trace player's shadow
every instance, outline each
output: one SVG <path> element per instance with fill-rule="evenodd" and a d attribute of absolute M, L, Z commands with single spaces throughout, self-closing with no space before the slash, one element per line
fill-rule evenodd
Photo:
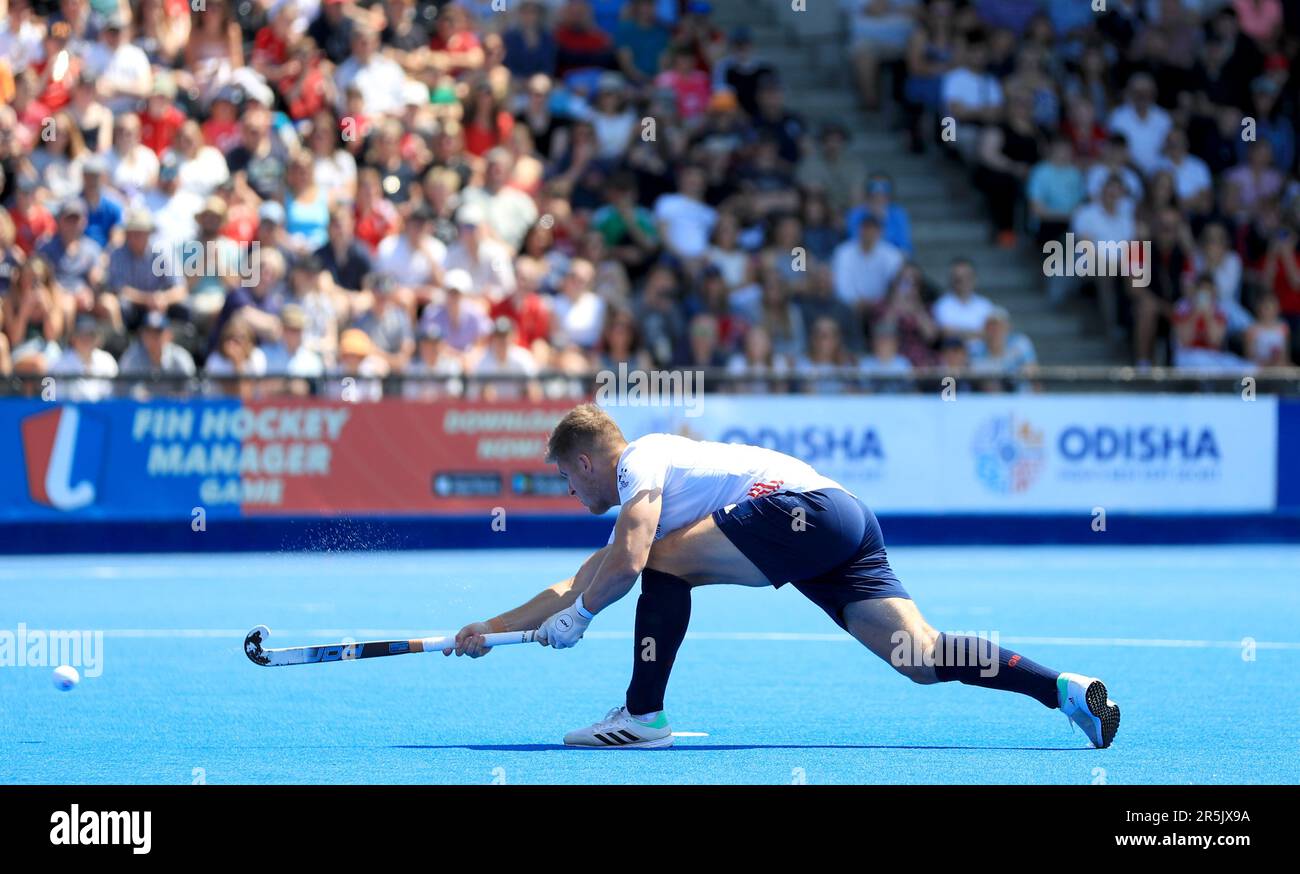
<path fill-rule="evenodd" d="M 685 743 L 661 750 L 644 750 L 644 752 L 688 751 L 794 750 L 922 750 L 937 751 L 950 750 L 973 751 L 1013 751 L 1017 752 L 1040 751 L 1063 752 L 1089 751 L 1088 747 L 1081 746 L 1059 747 L 1027 746 L 938 745 L 840 744 L 703 744 Z M 546 752 L 559 751 L 584 754 L 588 749 L 557 744 L 452 744 L 444 745 L 406 744 L 394 745 L 394 749 L 431 750 L 458 750 L 500 752 Z"/>

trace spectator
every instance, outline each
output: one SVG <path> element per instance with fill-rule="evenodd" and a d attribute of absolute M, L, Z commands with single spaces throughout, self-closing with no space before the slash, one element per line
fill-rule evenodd
<path fill-rule="evenodd" d="M 570 264 L 553 304 L 554 314 L 554 327 L 553 344 L 558 348 L 574 345 L 585 350 L 593 349 L 599 338 L 605 315 L 606 302 L 591 289 L 594 276 L 593 264 L 583 259 L 574 259 Z"/>
<path fill-rule="evenodd" d="M 375 283 L 373 306 L 352 322 L 354 328 L 364 331 L 371 341 L 372 354 L 385 360 L 385 370 L 389 373 L 402 373 L 415 352 L 415 332 L 409 310 L 403 304 L 399 291 L 399 286 L 385 279 Z"/>
<path fill-rule="evenodd" d="M 957 124 L 952 139 L 965 154 L 971 154 L 979 140 L 983 126 L 998 123 L 1004 98 L 1001 86 L 997 78 L 988 71 L 989 58 L 988 45 L 981 33 L 969 34 L 960 46 L 956 65 L 943 74 L 940 87 L 940 99 L 945 115 L 955 120 Z"/>
<path fill-rule="evenodd" d="M 1036 363 L 1036 354 L 1032 342 L 1024 334 L 1011 331 L 1010 315 L 1004 307 L 994 307 L 987 316 L 982 335 L 970 341 L 968 347 L 971 372 L 980 376 L 999 377 L 1003 379 L 990 379 L 982 384 L 982 391 L 1001 391 L 1017 387 L 1019 383 L 1006 377 L 1023 376 L 1032 370 Z"/>
<path fill-rule="evenodd" d="M 1088 198 L 1095 201 L 1100 198 L 1105 183 L 1113 176 L 1118 176 L 1123 186 L 1123 194 L 1128 198 L 1135 201 L 1143 197 L 1144 187 L 1141 176 L 1131 164 L 1127 141 L 1123 134 L 1112 134 L 1104 147 L 1102 160 L 1091 165 L 1087 172 L 1086 181 Z"/>
<path fill-rule="evenodd" d="M 808 354 L 797 359 L 793 368 L 795 376 L 801 379 L 804 392 L 818 395 L 843 393 L 849 389 L 850 383 L 835 375 L 844 368 L 856 366 L 853 357 L 844 346 L 839 324 L 831 318 L 823 317 L 816 320 L 811 327 Z"/>
<path fill-rule="evenodd" d="M 757 96 L 760 84 L 765 79 L 775 74 L 773 67 L 757 57 L 753 49 L 752 31 L 745 27 L 734 28 L 729 37 L 729 49 L 713 68 L 714 89 L 727 87 L 733 92 L 741 109 L 751 118 L 758 114 L 758 101 Z"/>
<path fill-rule="evenodd" d="M 138 100 L 147 96 L 153 83 L 153 74 L 149 59 L 143 51 L 131 42 L 130 24 L 121 11 L 116 10 L 106 16 L 99 34 L 99 41 L 91 46 L 85 58 L 85 73 L 96 81 L 96 90 L 114 114 L 132 112 Z"/>
<path fill-rule="evenodd" d="M 1166 140 L 1163 159 L 1156 165 L 1158 170 L 1166 170 L 1173 174 L 1175 190 L 1181 208 L 1193 214 L 1206 215 L 1212 210 L 1213 182 L 1209 168 L 1203 160 L 1189 153 L 1187 135 L 1182 129 L 1172 129 Z"/>
<path fill-rule="evenodd" d="M 448 271 L 443 281 L 444 300 L 426 308 L 421 323 L 421 329 L 437 328 L 451 348 L 462 354 L 467 361 L 472 356 L 468 354 L 478 349 L 491 331 L 491 323 L 477 298 L 466 297 L 473 292 L 472 278 L 462 270 Z"/>
<path fill-rule="evenodd" d="M 81 196 L 87 206 L 86 236 L 94 241 L 102 248 L 106 248 L 120 237 L 118 229 L 122 221 L 124 210 L 123 205 L 115 194 L 105 190 L 106 163 L 101 156 L 91 154 L 82 165 L 82 187 Z"/>
<path fill-rule="evenodd" d="M 412 300 L 427 301 L 429 287 L 441 281 L 447 258 L 447 247 L 429 233 L 433 214 L 427 207 L 419 207 L 410 214 L 401 233 L 386 237 L 379 245 L 374 264 L 376 270 L 392 277 Z"/>
<path fill-rule="evenodd" d="M 101 347 L 101 329 L 94 316 L 84 312 L 76 318 L 69 346 L 51 367 L 49 372 L 58 377 L 79 377 L 62 383 L 62 397 L 73 402 L 95 402 L 111 396 L 113 389 L 112 379 L 118 375 L 118 361 Z"/>
<path fill-rule="evenodd" d="M 954 337 L 964 340 L 974 340 L 984 332 L 985 324 L 995 308 L 986 297 L 976 293 L 977 282 L 974 264 L 969 258 L 957 258 L 952 262 L 949 273 L 949 290 L 935 302 L 933 310 L 934 320 L 944 338 Z"/>
<path fill-rule="evenodd" d="M 847 154 L 845 150 L 848 140 L 847 130 L 841 124 L 831 123 L 824 126 L 820 133 L 818 150 L 799 163 L 797 177 L 800 186 L 806 190 L 817 190 L 825 193 L 835 214 L 845 216 L 864 192 L 866 177 L 860 161 Z M 850 227 L 850 237 L 854 229 Z"/>
<path fill-rule="evenodd" d="M 526 79 L 538 75 L 550 76 L 555 72 L 557 59 L 557 43 L 545 24 L 545 4 L 539 0 L 522 0 L 514 26 L 507 30 L 503 36 L 506 52 L 506 65 L 516 79 Z"/>
<path fill-rule="evenodd" d="M 163 311 L 151 311 L 143 317 L 138 327 L 136 338 L 123 354 L 119 363 L 122 375 L 157 377 L 193 377 L 196 372 L 195 364 L 189 352 L 174 342 L 170 320 Z"/>
<path fill-rule="evenodd" d="M 171 146 L 177 134 L 187 121 L 187 117 L 173 102 L 176 96 L 176 84 L 172 78 L 161 73 L 154 81 L 146 101 L 144 110 L 136 115 L 140 123 L 140 139 L 143 144 L 152 150 L 160 159 Z"/>
<path fill-rule="evenodd" d="M 694 269 L 707 253 L 710 235 L 718 216 L 716 210 L 704 201 L 706 177 L 702 168 L 697 165 L 688 165 L 679 170 L 677 192 L 660 196 L 654 205 L 654 213 L 659 226 L 659 234 L 668 251 Z"/>
<path fill-rule="evenodd" d="M 1243 372 L 1250 369 L 1249 363 L 1227 351 L 1228 318 L 1219 305 L 1213 277 L 1207 274 L 1198 277 L 1195 283 L 1189 284 L 1188 292 L 1176 307 L 1173 320 L 1175 336 L 1174 367 L 1197 370 Z"/>
<path fill-rule="evenodd" d="M 893 327 L 899 352 L 915 367 L 926 367 L 934 362 L 934 354 L 940 331 L 922 297 L 922 276 L 918 266 L 909 262 L 899 272 L 891 286 L 885 304 L 876 320 L 876 325 L 889 325 Z"/>
<path fill-rule="evenodd" d="M 1245 330 L 1254 320 L 1241 302 L 1243 266 L 1239 255 L 1231 247 L 1227 230 L 1223 225 L 1215 223 L 1207 226 L 1202 233 L 1201 248 L 1196 254 L 1193 261 L 1193 270 L 1197 276 L 1209 275 L 1215 285 L 1218 307 L 1226 317 L 1229 333 L 1233 335 Z"/>
<path fill-rule="evenodd" d="M 624 76 L 637 85 L 647 85 L 660 71 L 662 58 L 668 50 L 671 33 L 657 18 L 656 0 L 629 0 L 630 13 L 620 21 L 614 34 L 618 65 Z M 694 58 L 692 52 L 689 56 L 694 65 Z"/>
<path fill-rule="evenodd" d="M 1117 244 L 1126 246 L 1136 239 L 1136 227 L 1133 202 L 1124 194 L 1124 184 L 1118 174 L 1109 178 L 1103 186 L 1100 200 L 1083 205 L 1076 210 L 1071 220 L 1071 229 L 1079 240 L 1112 250 Z M 1118 277 L 1102 275 L 1095 278 L 1104 321 L 1109 330 L 1117 330 L 1121 317 Z"/>
<path fill-rule="evenodd" d="M 859 369 L 863 374 L 873 376 L 894 376 L 911 373 L 913 366 L 911 361 L 901 353 L 897 328 L 892 322 L 881 320 L 872 328 L 870 352 L 859 361 Z M 871 390 L 877 392 L 895 392 L 906 388 L 908 384 L 902 381 L 888 380 L 877 380 L 867 383 Z"/>
<path fill-rule="evenodd" d="M 434 401 L 449 397 L 460 397 L 464 390 L 463 381 L 459 378 L 463 373 L 461 357 L 447 345 L 439 329 L 434 325 L 421 329 L 417 337 L 417 354 L 407 367 L 402 388 L 403 397 L 409 400 Z"/>
<path fill-rule="evenodd" d="M 789 385 L 784 379 L 790 375 L 790 361 L 784 356 L 775 352 L 767 329 L 761 325 L 754 325 L 746 332 L 741 350 L 733 354 L 727 363 L 727 372 L 732 379 L 727 384 L 727 391 L 743 393 L 775 393 L 784 391 Z M 743 376 L 751 379 L 735 379 Z"/>
<path fill-rule="evenodd" d="M 1287 224 L 1282 227 L 1270 242 L 1261 271 L 1262 280 L 1266 293 L 1271 291 L 1272 295 L 1277 298 L 1281 317 L 1288 324 L 1291 343 L 1291 360 L 1300 362 L 1300 251 L 1298 251 L 1297 232 L 1293 225 Z"/>
<path fill-rule="evenodd" d="M 326 232 L 328 241 L 314 253 L 323 269 L 327 270 L 335 285 L 347 291 L 355 292 L 361 289 L 364 278 L 372 269 L 372 259 L 366 247 L 355 235 L 355 221 L 350 206 L 340 205 L 331 209 Z"/>
<path fill-rule="evenodd" d="M 890 283 L 905 263 L 905 257 L 900 249 L 882 239 L 880 222 L 872 212 L 862 217 L 856 238 L 843 242 L 836 248 L 832 260 L 836 296 L 854 309 L 858 325 L 863 324 L 865 318 L 883 303 Z"/>
<path fill-rule="evenodd" d="M 244 399 L 250 399 L 257 394 L 257 379 L 267 374 L 267 361 L 264 353 L 256 344 L 252 329 L 242 320 L 230 320 L 222 327 L 217 344 L 204 363 L 204 369 L 207 376 L 217 379 L 216 387 L 219 393 L 239 396 Z"/>
<path fill-rule="evenodd" d="M 12 369 L 17 374 L 42 375 L 63 354 L 58 342 L 64 332 L 65 316 L 72 308 L 65 305 L 53 280 L 48 262 L 39 257 L 31 257 L 21 265 L 0 307 L 1 322 L 7 339 Z"/>
<path fill-rule="evenodd" d="M 115 116 L 113 131 L 112 150 L 106 155 L 108 174 L 112 187 L 123 193 L 128 200 L 136 200 L 146 191 L 155 185 L 159 177 L 160 164 L 157 154 L 141 142 L 141 125 L 138 115 Z"/>
<path fill-rule="evenodd" d="M 879 71 L 882 65 L 894 65 L 903 59 L 911 35 L 915 26 L 920 4 L 915 0 L 852 0 L 843 4 L 849 13 L 850 55 L 858 92 L 868 112 L 875 112 L 880 106 Z"/>
<path fill-rule="evenodd" d="M 133 332 L 153 312 L 165 314 L 181 321 L 189 321 L 189 311 L 185 304 L 188 294 L 186 285 L 170 272 L 171 259 L 160 261 L 158 252 L 149 245 L 150 235 L 156 230 L 153 218 L 147 210 L 136 207 L 126 215 L 124 241 L 109 252 L 106 284 L 108 291 L 116 297 L 122 327 Z"/>
<path fill-rule="evenodd" d="M 370 25 L 354 24 L 352 28 L 349 57 L 338 66 L 335 75 L 335 87 L 341 99 L 348 87 L 354 84 L 359 88 L 367 112 L 377 114 L 397 113 L 401 108 L 400 100 L 406 76 L 400 66 L 379 51 L 379 36 Z M 342 113 L 346 113 L 346 106 L 340 101 L 339 108 Z"/>
<path fill-rule="evenodd" d="M 612 68 L 615 64 L 615 46 L 611 36 L 594 21 L 590 3 L 585 0 L 563 0 L 557 13 L 554 34 L 557 49 L 556 74 L 565 78 L 573 73 L 587 70 Z"/>
<path fill-rule="evenodd" d="M 1048 242 L 1061 240 L 1068 229 L 1071 216 L 1085 198 L 1084 176 L 1072 159 L 1071 143 L 1063 137 L 1058 137 L 1052 141 L 1046 157 L 1035 164 L 1029 174 L 1025 191 L 1031 219 L 1036 226 L 1036 245 L 1039 250 Z"/>
<path fill-rule="evenodd" d="M 539 216 L 538 208 L 531 198 L 519 191 L 508 186 L 514 163 L 513 158 L 507 150 L 498 148 L 490 150 L 485 156 L 484 182 L 482 186 L 473 186 L 464 190 L 462 202 L 465 206 L 476 204 L 482 209 L 486 224 L 498 238 L 507 245 L 518 250 L 525 234 Z"/>
<path fill-rule="evenodd" d="M 603 370 L 616 370 L 620 364 L 625 364 L 629 371 L 646 372 L 653 367 L 653 363 L 642 341 L 634 314 L 630 310 L 619 307 L 609 307 L 606 311 L 605 323 L 599 340 L 594 350 L 594 365 Z"/>
<path fill-rule="evenodd" d="M 516 381 L 493 380 L 489 377 L 534 377 L 540 372 L 530 352 L 516 343 L 514 323 L 508 318 L 502 317 L 493 322 L 492 332 L 484 349 L 472 366 L 470 372 L 474 377 L 487 378 L 480 383 L 483 400 L 519 400 L 522 396 L 533 402 L 540 401 L 542 396 L 541 384 L 531 378 L 522 384 Z"/>
<path fill-rule="evenodd" d="M 1246 331 L 1245 344 L 1246 358 L 1255 364 L 1264 367 L 1291 367 L 1291 331 L 1288 322 L 1281 318 L 1278 300 L 1273 294 L 1264 294 L 1257 302 L 1257 318 Z"/>
<path fill-rule="evenodd" d="M 1149 174 L 1156 169 L 1161 159 L 1161 153 L 1172 126 L 1172 120 L 1169 114 L 1156 104 L 1156 83 L 1148 73 L 1137 73 L 1132 76 L 1127 85 L 1125 102 L 1115 109 L 1107 120 L 1107 127 L 1110 132 L 1123 134 L 1132 153 L 1132 161 L 1145 174 Z"/>
<path fill-rule="evenodd" d="M 1252 144 L 1247 154 L 1247 161 L 1226 173 L 1226 182 L 1233 189 L 1238 209 L 1243 213 L 1250 213 L 1260 202 L 1279 196 L 1285 183 L 1285 175 L 1275 166 L 1272 145 L 1267 141 L 1261 140 Z"/>
<path fill-rule="evenodd" d="M 116 300 L 110 297 L 102 297 L 99 290 L 104 280 L 105 258 L 102 247 L 86 235 L 87 205 L 79 197 L 64 202 L 59 211 L 57 233 L 40 247 L 38 252 L 51 266 L 55 282 L 69 295 L 80 312 L 95 312 L 102 317 L 111 318 L 110 313 L 116 313 Z"/>
<path fill-rule="evenodd" d="M 384 358 L 375 354 L 371 340 L 365 332 L 356 328 L 350 328 L 342 333 L 339 341 L 338 364 L 329 374 L 334 378 L 326 383 L 325 392 L 326 397 L 354 402 L 378 402 L 383 396 L 383 378 L 388 375 Z"/>
<path fill-rule="evenodd" d="M 858 234 L 858 228 L 864 216 L 869 213 L 875 216 L 882 228 L 882 238 L 905 254 L 910 256 L 914 251 L 911 232 L 911 223 L 907 210 L 893 200 L 893 182 L 887 174 L 877 172 L 871 174 L 866 184 L 865 197 L 861 205 L 854 207 L 848 214 L 846 224 L 849 238 L 853 240 Z"/>
<path fill-rule="evenodd" d="M 670 64 L 653 79 L 656 87 L 669 90 L 675 95 L 677 115 L 681 122 L 689 127 L 697 127 L 708 109 L 711 97 L 711 83 L 709 74 L 698 67 L 696 51 L 688 46 L 682 45 L 673 49 L 669 54 Z M 652 2 L 652 0 L 641 0 L 641 2 Z"/>
<path fill-rule="evenodd" d="M 550 350 L 548 342 L 551 335 L 551 298 L 540 293 L 540 285 L 544 272 L 544 266 L 533 257 L 523 256 L 516 260 L 514 267 L 515 285 L 513 292 L 507 297 L 491 303 L 489 315 L 494 320 L 504 316 L 512 320 L 516 327 L 516 341 L 522 346 L 530 350 L 540 365 L 548 363 Z"/>
<path fill-rule="evenodd" d="M 984 126 L 978 148 L 978 168 L 974 178 L 985 194 L 997 234 L 997 244 L 1004 249 L 1014 249 L 1017 244 L 1015 224 L 1016 207 L 1023 195 L 1025 183 L 1042 153 L 1042 133 L 1033 119 L 1033 101 L 1025 92 L 1015 91 L 1009 95 L 1004 120 Z"/>

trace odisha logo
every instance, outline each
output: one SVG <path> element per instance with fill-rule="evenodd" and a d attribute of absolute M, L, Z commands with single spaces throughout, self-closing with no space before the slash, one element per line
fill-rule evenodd
<path fill-rule="evenodd" d="M 976 433 L 973 444 L 977 476 L 984 484 L 994 491 L 1002 493 L 1019 493 L 1028 489 L 1040 474 L 1046 459 L 1043 432 L 1032 427 L 1028 422 L 1009 414 L 988 420 Z"/>

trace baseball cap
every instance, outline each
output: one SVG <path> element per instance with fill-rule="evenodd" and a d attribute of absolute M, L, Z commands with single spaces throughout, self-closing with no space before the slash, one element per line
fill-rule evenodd
<path fill-rule="evenodd" d="M 63 202 L 59 210 L 58 214 L 60 218 L 71 215 L 87 216 L 87 205 L 84 200 L 78 197 L 73 197 Z"/>
<path fill-rule="evenodd" d="M 98 321 L 91 313 L 81 313 L 77 315 L 74 324 L 74 335 L 81 335 L 92 334 L 98 335 L 100 331 L 100 326 Z"/>
<path fill-rule="evenodd" d="M 286 213 L 283 205 L 277 201 L 267 200 L 262 203 L 259 209 L 259 221 L 263 223 L 269 222 L 277 225 L 284 226 L 286 219 Z"/>
<path fill-rule="evenodd" d="M 146 209 L 136 207 L 128 211 L 125 218 L 124 229 L 128 232 L 152 232 L 156 227 L 152 214 Z"/>
<path fill-rule="evenodd" d="M 473 291 L 473 280 L 470 274 L 465 270 L 457 268 L 447 271 L 444 280 L 444 287 L 450 291 L 455 291 L 467 294 Z"/>
<path fill-rule="evenodd" d="M 349 328 L 343 332 L 340 338 L 338 350 L 340 355 L 353 355 L 363 357 L 369 355 L 372 349 L 372 343 L 370 337 L 362 330 L 358 328 Z"/>
<path fill-rule="evenodd" d="M 103 157 L 97 154 L 92 154 L 83 162 L 82 167 L 83 176 L 87 174 L 102 176 L 107 173 L 107 164 Z"/>
<path fill-rule="evenodd" d="M 514 330 L 514 323 L 508 316 L 499 316 L 493 323 L 493 334 L 508 334 Z"/>

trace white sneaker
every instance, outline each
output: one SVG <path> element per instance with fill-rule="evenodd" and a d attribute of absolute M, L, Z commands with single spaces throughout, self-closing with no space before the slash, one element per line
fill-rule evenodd
<path fill-rule="evenodd" d="M 601 748 L 665 748 L 673 745 L 673 737 L 665 713 L 661 711 L 653 722 L 647 723 L 637 720 L 627 712 L 626 706 L 619 706 L 609 711 L 604 719 L 588 727 L 568 732 L 564 738 L 564 744 L 569 746 Z"/>
<path fill-rule="evenodd" d="M 1110 746 L 1117 732 L 1120 722 L 1120 707 L 1109 699 L 1104 683 L 1098 679 L 1076 674 L 1062 673 L 1057 680 L 1059 707 L 1073 723 L 1081 728 L 1095 748 L 1106 748 Z"/>

